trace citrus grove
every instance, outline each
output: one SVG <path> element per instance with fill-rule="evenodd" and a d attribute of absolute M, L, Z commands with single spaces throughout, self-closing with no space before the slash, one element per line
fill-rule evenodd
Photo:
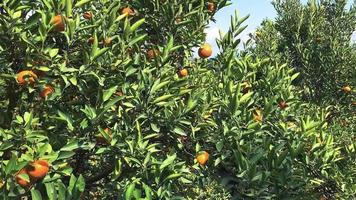
<path fill-rule="evenodd" d="M 354 198 L 352 179 L 344 179 L 344 175 L 354 173 L 354 167 L 346 160 L 355 154 L 355 144 L 344 145 L 331 131 L 330 113 L 301 99 L 300 88 L 293 83 L 301 76 L 290 64 L 255 51 L 239 51 L 240 33 L 248 27 L 244 23 L 248 17 L 238 16 L 237 12 L 232 17 L 229 31 L 216 40 L 219 51 L 214 59 L 211 44 L 206 43 L 204 30 L 219 10 L 231 4 L 229 0 L 131 0 L 2 0 L 0 6 L 0 198 L 5 200 L 25 198 L 34 200 L 93 199 L 258 199 L 315 199 Z M 353 85 L 345 83 L 339 90 L 350 97 L 353 93 Z M 198 47 L 198 58 L 193 57 L 194 47 Z"/>

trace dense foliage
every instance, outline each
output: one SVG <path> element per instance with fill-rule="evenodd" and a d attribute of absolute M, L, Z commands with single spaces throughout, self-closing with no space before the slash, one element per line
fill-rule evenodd
<path fill-rule="evenodd" d="M 288 63 L 298 71 L 301 75 L 296 83 L 303 88 L 303 98 L 308 101 L 321 104 L 326 101 L 335 102 L 344 97 L 344 93 L 340 89 L 345 86 L 356 86 L 355 72 L 356 58 L 355 50 L 351 43 L 351 36 L 356 29 L 356 3 L 347 9 L 348 0 L 310 0 L 307 4 L 303 4 L 300 0 L 278 0 L 273 3 L 277 12 L 277 17 L 275 23 L 267 19 L 256 33 L 256 53 L 265 56 L 270 56 Z"/>
<path fill-rule="evenodd" d="M 257 199 L 279 199 L 352 198 L 352 185 L 354 168 L 345 158 L 355 152 L 355 145 L 337 141 L 340 134 L 331 134 L 328 109 L 311 109 L 311 104 L 301 101 L 299 89 L 292 84 L 302 74 L 280 59 L 273 59 L 252 51 L 239 52 L 238 47 L 240 42 L 239 35 L 246 27 L 242 25 L 248 17 L 232 16 L 230 30 L 217 41 L 220 51 L 216 58 L 206 59 L 211 53 L 209 45 L 204 45 L 204 30 L 219 9 L 229 5 L 229 1 L 219 0 L 214 1 L 194 0 L 181 1 L 173 0 L 135 0 L 131 1 L 109 0 L 92 1 L 88 0 L 71 1 L 31 0 L 3 0 L 0 6 L 0 199 L 18 199 L 25 196 L 34 199 Z M 192 48 L 202 46 L 198 58 L 192 58 Z M 281 58 L 277 51 L 270 51 Z"/>

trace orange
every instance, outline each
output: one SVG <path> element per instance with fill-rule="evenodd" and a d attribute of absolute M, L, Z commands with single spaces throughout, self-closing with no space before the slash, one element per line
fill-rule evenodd
<path fill-rule="evenodd" d="M 356 101 L 352 101 L 351 105 L 354 106 L 356 106 Z"/>
<path fill-rule="evenodd" d="M 32 71 L 28 70 L 26 70 L 19 72 L 17 75 L 17 81 L 20 85 L 33 84 L 37 79 L 38 78 L 36 74 Z"/>
<path fill-rule="evenodd" d="M 188 70 L 184 68 L 180 70 L 179 71 L 178 73 L 179 77 L 186 77 L 188 74 Z"/>
<path fill-rule="evenodd" d="M 208 12 L 213 13 L 211 12 L 215 12 L 215 8 L 216 10 L 215 5 L 215 4 L 211 2 L 208 2 L 207 5 Z"/>
<path fill-rule="evenodd" d="M 55 15 L 51 21 L 51 24 L 54 26 L 55 30 L 59 31 L 63 31 L 65 30 L 65 26 L 63 16 L 61 15 L 56 15 L 56 17 Z"/>
<path fill-rule="evenodd" d="M 205 151 L 203 151 L 199 153 L 196 158 L 199 164 L 201 165 L 205 165 L 209 158 L 209 153 Z"/>
<path fill-rule="evenodd" d="M 263 117 L 261 111 L 262 110 L 257 109 L 255 110 L 254 110 L 253 114 L 254 120 L 258 122 L 262 122 Z"/>
<path fill-rule="evenodd" d="M 88 20 L 92 19 L 93 16 L 92 12 L 88 11 L 86 12 L 84 12 L 83 17 Z"/>
<path fill-rule="evenodd" d="M 151 49 L 149 50 L 148 50 L 146 55 L 148 59 L 154 59 L 155 57 L 159 55 L 159 51 L 156 49 Z"/>
<path fill-rule="evenodd" d="M 35 180 L 40 179 L 44 177 L 45 177 L 49 170 L 49 165 L 48 161 L 44 160 L 37 160 L 33 162 L 27 167 L 27 171 L 30 177 L 30 178 Z"/>
<path fill-rule="evenodd" d="M 51 94 L 55 91 L 53 87 L 50 85 L 45 85 L 45 86 L 41 92 L 40 95 L 42 98 L 46 98 L 47 96 Z"/>
<path fill-rule="evenodd" d="M 212 54 L 212 49 L 210 45 L 209 44 L 205 44 L 203 45 L 199 48 L 198 53 L 201 58 L 207 58 L 211 56 Z"/>
<path fill-rule="evenodd" d="M 288 107 L 288 104 L 284 101 L 280 101 L 278 104 L 279 108 L 283 109 L 282 110 Z"/>
<path fill-rule="evenodd" d="M 30 186 L 31 184 L 31 182 L 24 179 L 19 176 L 21 174 L 26 174 L 28 173 L 26 169 L 27 168 L 24 168 L 22 169 L 18 172 L 16 173 L 15 180 L 20 186 L 26 188 Z"/>
<path fill-rule="evenodd" d="M 350 86 L 344 86 L 344 88 L 343 86 L 341 90 L 345 93 L 350 93 L 352 90 Z"/>
<path fill-rule="evenodd" d="M 134 15 L 134 12 L 130 7 L 126 7 L 122 9 L 121 14 L 123 15 L 130 16 Z"/>
<path fill-rule="evenodd" d="M 176 23 L 180 23 L 182 21 L 181 18 L 176 18 L 175 21 Z"/>

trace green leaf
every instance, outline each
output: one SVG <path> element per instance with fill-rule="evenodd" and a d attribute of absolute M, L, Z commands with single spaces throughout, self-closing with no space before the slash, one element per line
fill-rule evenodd
<path fill-rule="evenodd" d="M 33 113 L 32 112 L 28 113 L 30 112 L 25 112 L 24 116 L 25 126 L 27 127 L 31 126 L 32 121 L 33 117 Z"/>
<path fill-rule="evenodd" d="M 297 74 L 293 74 L 291 77 L 291 81 L 295 80 L 300 74 L 301 73 L 295 73 Z"/>
<path fill-rule="evenodd" d="M 73 123 L 72 119 L 66 114 L 65 113 L 60 111 L 59 109 L 57 112 L 60 118 L 61 120 L 62 118 L 62 120 L 67 122 L 67 126 L 69 130 L 73 131 L 74 130 Z"/>
<path fill-rule="evenodd" d="M 32 188 L 31 193 L 32 200 L 42 200 L 42 198 L 41 194 L 38 190 L 34 189 L 33 190 Z"/>
<path fill-rule="evenodd" d="M 145 200 L 152 200 L 152 189 L 147 185 L 143 183 L 143 187 L 145 191 Z"/>
<path fill-rule="evenodd" d="M 58 185 L 58 198 L 59 200 L 66 199 L 66 189 L 65 185 L 61 182 L 59 182 Z"/>
<path fill-rule="evenodd" d="M 160 79 L 157 79 L 154 83 L 151 89 L 150 93 L 151 95 L 155 93 L 157 91 L 165 86 L 171 82 L 172 81 L 168 81 L 160 82 Z"/>
<path fill-rule="evenodd" d="M 93 57 L 92 56 L 92 61 L 93 61 L 97 58 L 102 55 L 107 51 L 110 49 L 108 47 L 104 47 L 106 48 L 101 49 L 95 53 Z"/>
<path fill-rule="evenodd" d="M 118 102 L 124 98 L 125 97 L 120 96 L 118 97 L 117 97 L 107 102 L 101 110 L 100 112 L 97 116 L 95 120 L 100 119 L 102 115 L 114 105 Z"/>
<path fill-rule="evenodd" d="M 131 183 L 126 190 L 125 195 L 125 200 L 131 200 L 133 193 L 133 192 L 135 188 L 135 183 Z"/>
<path fill-rule="evenodd" d="M 77 84 L 77 78 L 74 76 L 69 79 L 69 80 L 75 87 Z"/>
<path fill-rule="evenodd" d="M 130 28 L 130 33 L 132 33 L 140 26 L 145 22 L 145 19 L 141 19 L 139 20 L 133 24 Z"/>
<path fill-rule="evenodd" d="M 113 86 L 115 87 L 112 87 L 108 89 L 103 91 L 103 102 L 106 102 L 117 90 L 118 86 Z"/>
<path fill-rule="evenodd" d="M 52 182 L 48 183 L 45 183 L 46 190 L 47 194 L 49 200 L 55 200 L 57 199 L 57 195 L 54 185 L 54 183 Z"/>
<path fill-rule="evenodd" d="M 17 161 L 17 156 L 13 154 L 11 158 L 7 164 L 5 168 L 5 174 L 7 175 L 11 174 L 11 172 L 15 169 Z"/>
<path fill-rule="evenodd" d="M 74 187 L 75 189 L 75 183 L 76 185 L 77 178 L 72 174 L 70 178 L 68 189 L 70 192 L 73 192 Z"/>
<path fill-rule="evenodd" d="M 79 146 L 78 141 L 73 141 L 69 143 L 60 149 L 60 151 L 72 151 L 79 148 Z"/>
<path fill-rule="evenodd" d="M 186 134 L 184 130 L 178 127 L 175 127 L 173 130 L 173 132 L 178 134 L 179 135 L 186 136 Z"/>
<path fill-rule="evenodd" d="M 221 152 L 222 149 L 224 145 L 223 141 L 218 141 L 216 144 L 216 149 L 219 151 L 217 152 Z"/>
<path fill-rule="evenodd" d="M 81 174 L 77 180 L 76 185 L 76 189 L 81 192 L 84 192 L 85 186 L 85 181 L 83 176 Z"/>
<path fill-rule="evenodd" d="M 90 56 L 93 57 L 97 54 L 98 48 L 98 39 L 96 34 L 94 34 L 93 38 L 94 36 L 94 42 L 93 42 Z M 92 60 L 94 60 L 93 58 Z"/>
<path fill-rule="evenodd" d="M 152 102 L 155 104 L 161 102 L 170 98 L 174 96 L 175 95 L 169 94 L 165 95 L 164 95 L 157 98 Z"/>
<path fill-rule="evenodd" d="M 129 42 L 128 46 L 132 47 L 133 45 L 142 40 L 144 40 L 147 35 L 148 34 L 143 34 L 145 35 L 141 35 L 137 36 Z"/>
<path fill-rule="evenodd" d="M 87 117 L 91 120 L 95 118 L 96 118 L 97 114 L 96 116 L 96 110 L 94 108 L 87 105 L 86 104 L 84 109 L 81 109 L 82 112 L 86 114 Z"/>
<path fill-rule="evenodd" d="M 278 158 L 276 162 L 276 166 L 279 167 L 285 159 L 289 152 L 287 148 L 286 150 L 284 150 Z"/>
<path fill-rule="evenodd" d="M 171 174 L 164 179 L 163 182 L 170 180 L 179 178 L 180 177 L 184 175 L 180 173 L 174 173 L 172 174 Z"/>
<path fill-rule="evenodd" d="M 161 166 L 160 167 L 160 171 L 161 171 L 166 167 L 172 164 L 175 159 L 176 159 L 177 155 L 175 154 L 171 155 L 173 156 L 168 156 L 168 158 L 162 162 Z"/>
<path fill-rule="evenodd" d="M 91 1 L 93 0 L 80 0 L 82 1 L 78 1 L 75 5 L 74 7 L 77 8 L 81 7 L 86 4 L 90 2 Z"/>
<path fill-rule="evenodd" d="M 242 96 L 239 101 L 240 105 L 242 103 L 244 103 L 249 100 L 254 93 L 252 92 L 248 92 L 248 93 Z"/>
<path fill-rule="evenodd" d="M 53 58 L 58 54 L 59 50 L 60 49 L 55 48 L 57 49 L 52 49 L 49 51 L 49 55 L 52 59 Z"/>
<path fill-rule="evenodd" d="M 72 17 L 72 0 L 67 0 L 65 1 L 66 13 L 67 18 L 68 17 Z"/>

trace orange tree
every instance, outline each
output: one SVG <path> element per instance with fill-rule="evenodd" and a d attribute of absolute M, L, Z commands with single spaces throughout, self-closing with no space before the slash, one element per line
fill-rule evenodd
<path fill-rule="evenodd" d="M 352 40 L 352 34 L 356 29 L 356 10 L 355 3 L 350 2 L 351 6 L 348 10 L 347 1 L 335 1 L 331 0 L 319 1 L 309 1 L 305 5 L 299 0 L 286 1 L 282 0 L 276 0 L 274 4 L 277 14 L 277 21 L 265 20 L 258 29 L 253 37 L 254 45 L 251 45 L 248 51 L 256 57 L 268 57 L 280 61 L 287 62 L 303 75 L 294 81 L 294 85 L 298 86 L 303 95 L 303 100 L 311 104 L 310 110 L 314 109 L 315 105 L 327 108 L 327 120 L 329 124 L 329 132 L 333 134 L 340 145 L 344 157 L 347 157 L 339 168 L 341 172 L 339 177 L 342 188 L 349 188 L 344 194 L 346 199 L 352 199 L 355 195 L 354 179 L 356 172 L 355 167 L 351 164 L 356 162 L 354 150 L 355 138 L 354 134 L 356 126 L 351 122 L 355 120 L 355 72 L 354 67 L 356 63 L 355 44 Z"/>
<path fill-rule="evenodd" d="M 345 94 L 341 89 L 346 86 L 355 87 L 355 72 L 354 67 L 356 60 L 354 49 L 351 42 L 352 38 L 352 34 L 356 31 L 356 4 L 349 1 L 352 6 L 348 7 L 348 1 L 325 0 L 321 1 L 311 0 L 304 4 L 299 0 L 275 0 L 273 4 L 277 13 L 277 17 L 274 23 L 268 20 L 264 22 L 256 33 L 255 39 L 256 47 L 255 52 L 260 55 L 273 57 L 287 62 L 302 74 L 294 83 L 303 88 L 303 98 L 307 101 L 317 103 L 321 105 L 324 103 L 339 103 L 341 98 L 344 103 L 351 103 L 351 98 L 345 98 Z"/>
<path fill-rule="evenodd" d="M 241 25 L 246 18 L 232 17 L 230 30 L 217 43 L 222 52 L 214 59 L 192 59 L 191 48 L 204 44 L 204 30 L 216 11 L 230 3 L 226 1 L 137 1 L 108 1 L 72 0 L 52 1 L 48 0 L 28 1 L 4 0 L 0 5 L 0 94 L 0 165 L 0 199 L 17 199 L 22 196 L 29 196 L 33 199 L 228 199 L 239 198 L 292 198 L 301 195 L 330 197 L 338 193 L 338 183 L 334 176 L 334 167 L 341 159 L 340 152 L 333 140 L 333 136 L 325 133 L 324 129 L 327 125 L 324 112 L 302 117 L 295 111 L 303 108 L 291 83 L 298 75 L 284 64 L 239 53 L 237 47 L 240 41 L 237 37 L 245 29 Z M 204 45 L 203 58 L 211 54 L 208 45 Z"/>

